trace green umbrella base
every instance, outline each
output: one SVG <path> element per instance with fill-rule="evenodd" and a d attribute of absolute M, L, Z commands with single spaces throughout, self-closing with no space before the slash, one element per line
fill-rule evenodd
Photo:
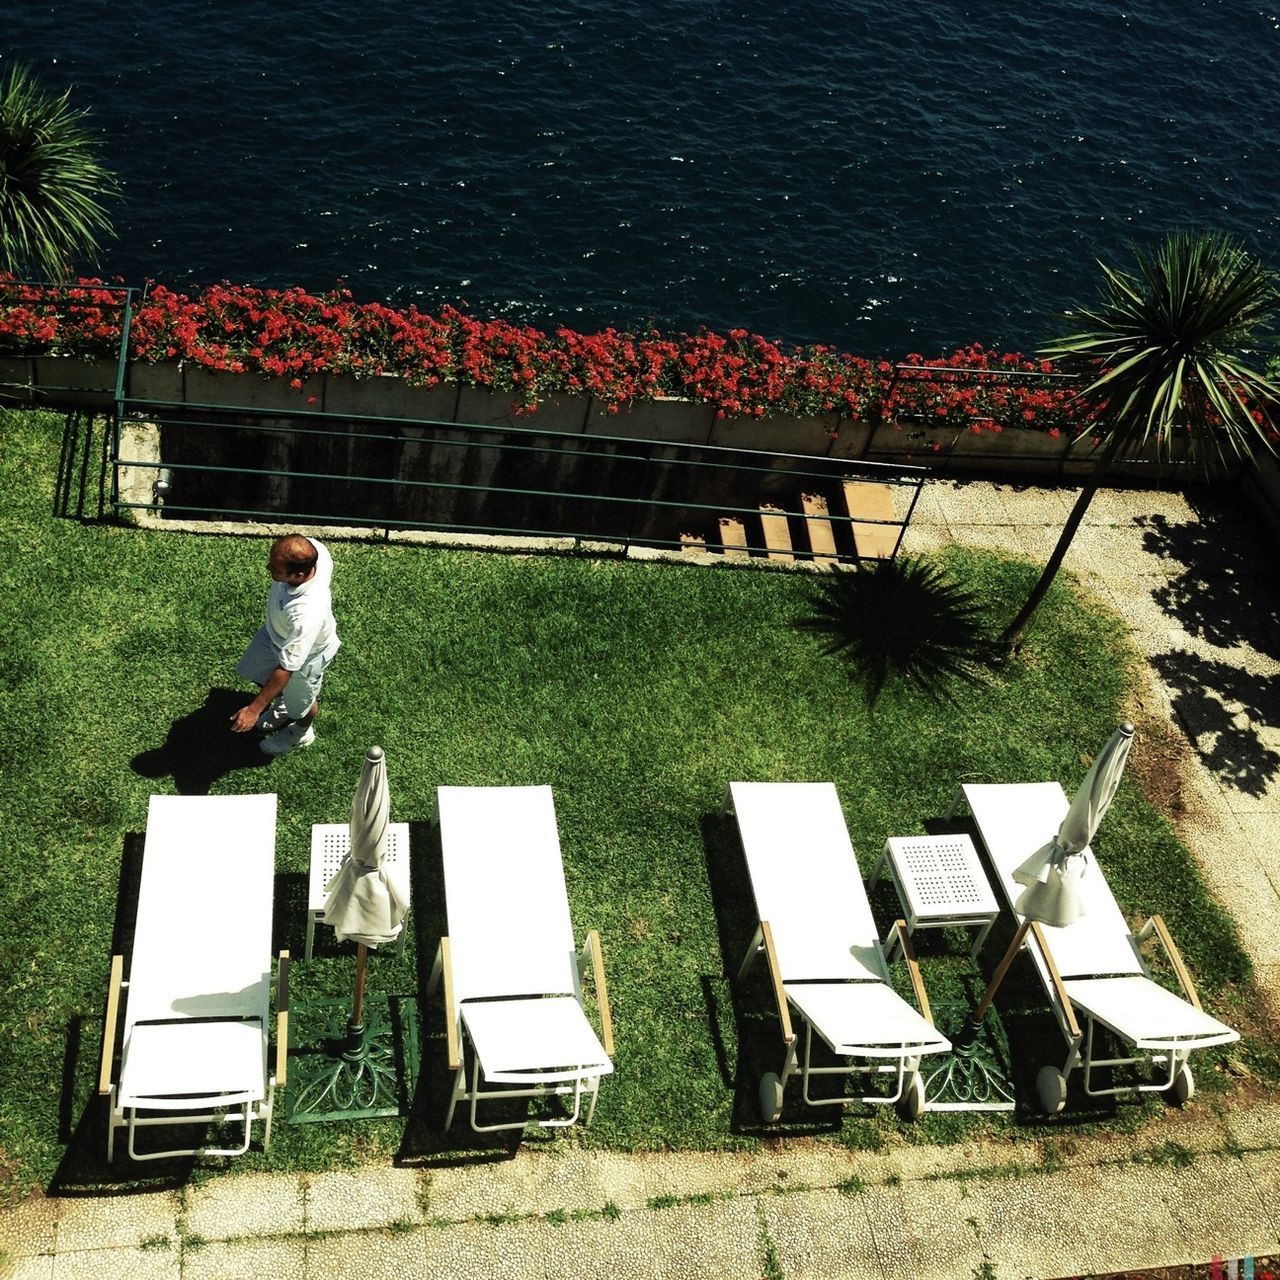
<path fill-rule="evenodd" d="M 941 1002 L 933 1006 L 935 1026 L 952 1042 L 953 1048 L 950 1054 L 931 1055 L 920 1064 L 925 1086 L 925 1111 L 1012 1111 L 1015 1107 L 1012 1084 L 1011 1063 L 1006 1036 L 994 1005 L 990 1007 L 981 1026 L 976 1026 L 969 1018 L 973 1006 L 956 1002 Z"/>
<path fill-rule="evenodd" d="M 402 1115 L 408 1112 L 420 1063 L 416 997 L 370 994 L 365 996 L 363 1028 L 350 1025 L 350 1001 L 309 1001 L 295 997 L 291 1005 L 285 1120 L 289 1123 L 309 1123 Z"/>

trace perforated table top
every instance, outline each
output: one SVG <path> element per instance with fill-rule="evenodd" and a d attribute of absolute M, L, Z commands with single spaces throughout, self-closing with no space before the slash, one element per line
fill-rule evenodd
<path fill-rule="evenodd" d="M 886 852 L 892 866 L 894 878 L 912 915 L 920 921 L 994 918 L 999 912 L 999 907 L 970 838 L 964 834 L 891 837 L 886 844 Z"/>

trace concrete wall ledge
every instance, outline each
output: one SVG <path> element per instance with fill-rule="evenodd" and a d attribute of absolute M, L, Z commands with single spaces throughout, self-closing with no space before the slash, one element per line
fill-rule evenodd
<path fill-rule="evenodd" d="M 905 422 L 871 425 L 830 414 L 809 418 L 717 418 L 711 405 L 678 399 L 637 401 L 614 413 L 587 394 L 560 393 L 547 397 L 532 414 L 516 411 L 513 392 L 449 384 L 418 388 L 389 375 L 359 380 L 346 374 L 322 374 L 294 389 L 286 379 L 225 372 L 176 363 L 130 363 L 126 371 L 127 409 L 141 417 L 160 416 L 161 406 L 219 406 L 251 416 L 306 413 L 477 425 L 515 431 L 563 433 L 605 439 L 719 446 L 757 451 L 923 466 L 940 475 L 986 473 L 1038 483 L 1074 482 L 1090 473 L 1093 463 L 1089 443 L 1018 428 L 983 432 Z M 84 360 L 67 356 L 0 356 L 0 403 L 107 411 L 113 409 L 117 363 L 108 359 Z M 1236 482 L 1280 537 L 1280 467 L 1264 454 L 1257 468 L 1242 465 L 1209 477 L 1220 482 Z M 1113 480 L 1144 484 L 1205 480 L 1204 470 L 1182 458 L 1164 465 L 1148 454 L 1113 467 Z"/>

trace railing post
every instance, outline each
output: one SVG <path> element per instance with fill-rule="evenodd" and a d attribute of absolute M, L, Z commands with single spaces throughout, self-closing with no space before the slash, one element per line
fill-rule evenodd
<path fill-rule="evenodd" d="M 125 398 L 129 342 L 131 333 L 132 301 L 135 290 L 131 287 L 125 290 L 121 323 L 121 331 L 114 392 L 114 420 L 112 430 L 110 504 L 113 519 L 119 519 L 119 462 Z"/>

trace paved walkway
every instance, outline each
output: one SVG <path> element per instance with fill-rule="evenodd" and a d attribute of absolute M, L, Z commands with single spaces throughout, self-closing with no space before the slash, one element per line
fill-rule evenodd
<path fill-rule="evenodd" d="M 820 1278 L 1059 1277 L 1280 1252 L 1280 1101 L 1256 1100 L 1225 1110 L 1200 1101 L 1163 1113 L 1136 1136 L 1082 1137 L 1062 1132 L 1043 1138 L 861 1153 L 784 1137 L 757 1154 L 624 1156 L 580 1151 L 567 1139 L 550 1151 L 523 1150 L 511 1160 L 462 1168 L 370 1168 L 351 1174 L 226 1176 L 173 1192 L 31 1201 L 0 1216 L 0 1276 L 17 1280 L 280 1277 L 512 1277 Z M 1185 835 L 1238 926 L 1267 994 L 1280 1006 L 1280 601 L 1273 551 L 1245 516 L 1220 500 L 1200 509 L 1177 494 L 1100 493 L 1067 565 L 1125 618 L 1150 665 L 1150 681 L 1136 694 L 1141 712 L 1172 718 L 1196 747 L 1196 764 L 1175 795 Z M 928 485 L 907 545 L 920 550 L 950 539 L 1045 559 L 1074 493 L 967 482 Z"/>

